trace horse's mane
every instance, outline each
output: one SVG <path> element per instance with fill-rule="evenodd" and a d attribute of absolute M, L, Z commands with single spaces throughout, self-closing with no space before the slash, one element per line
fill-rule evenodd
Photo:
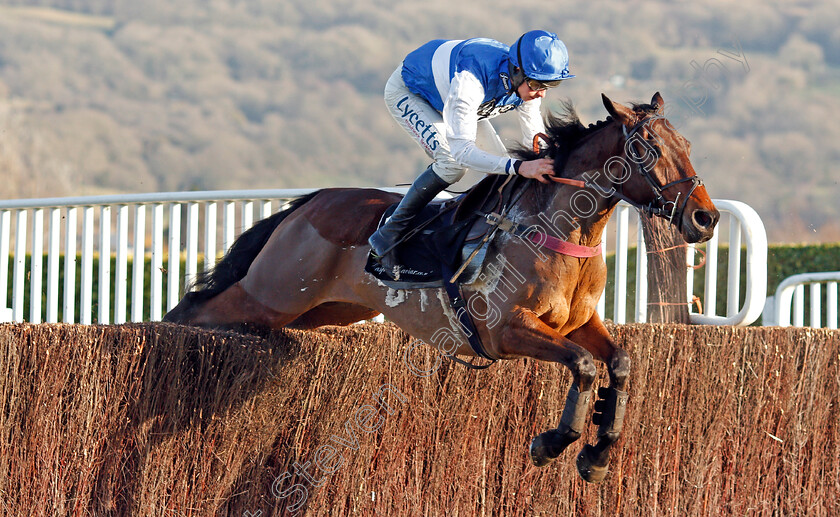
<path fill-rule="evenodd" d="M 573 104 L 569 101 L 561 101 L 561 110 L 556 113 L 550 113 L 545 120 L 546 133 L 549 141 L 547 147 L 535 153 L 531 148 L 521 147 L 512 149 L 511 153 L 516 157 L 523 160 L 531 160 L 547 156 L 555 160 L 555 171 L 561 174 L 571 153 L 585 137 L 601 129 L 613 121 L 612 116 L 585 127 L 581 122 Z"/>
<path fill-rule="evenodd" d="M 521 146 L 510 151 L 518 159 L 531 160 L 546 156 L 554 159 L 556 172 L 561 176 L 571 152 L 577 147 L 584 138 L 610 124 L 614 120 L 611 116 L 586 126 L 581 122 L 573 105 L 569 100 L 561 101 L 561 110 L 557 113 L 550 113 L 546 118 L 545 125 L 549 143 L 548 148 L 535 153 L 532 149 Z M 630 107 L 640 116 L 655 113 L 657 108 L 650 104 L 640 103 L 632 103 Z"/>

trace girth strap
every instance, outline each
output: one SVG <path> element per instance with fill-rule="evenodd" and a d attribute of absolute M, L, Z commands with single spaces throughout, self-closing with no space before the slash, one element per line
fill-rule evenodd
<path fill-rule="evenodd" d="M 466 299 L 464 297 L 459 283 L 449 281 L 453 274 L 451 268 L 443 261 L 442 268 L 445 289 L 450 300 L 450 305 L 455 313 L 462 330 L 467 336 L 469 344 L 475 354 L 492 362 L 483 366 L 478 366 L 462 360 L 452 355 L 448 357 L 453 361 L 473 369 L 484 369 L 492 365 L 497 360 L 489 355 L 484 348 L 472 318 L 467 307 Z"/>

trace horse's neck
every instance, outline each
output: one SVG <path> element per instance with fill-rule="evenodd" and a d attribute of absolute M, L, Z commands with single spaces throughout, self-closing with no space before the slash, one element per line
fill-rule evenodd
<path fill-rule="evenodd" d="M 575 230 L 571 235 L 578 234 L 580 244 L 591 246 L 597 245 L 600 241 L 605 227 L 618 201 L 615 197 L 609 199 L 597 194 L 592 194 L 591 189 L 586 189 L 586 194 L 579 194 L 580 188 L 568 186 L 561 186 L 546 207 L 545 213 L 557 214 L 565 212 L 571 215 L 579 225 L 579 230 Z M 565 168 L 564 177 L 582 180 L 600 186 L 603 192 L 609 192 L 613 183 L 605 172 L 605 164 L 611 158 L 624 152 L 620 144 L 620 133 L 618 127 L 605 127 L 598 134 L 594 134 L 571 153 Z M 593 198 L 596 203 L 595 208 L 589 214 L 590 202 Z M 580 196 L 575 203 L 573 197 Z M 556 220 L 562 219 L 555 216 Z"/>

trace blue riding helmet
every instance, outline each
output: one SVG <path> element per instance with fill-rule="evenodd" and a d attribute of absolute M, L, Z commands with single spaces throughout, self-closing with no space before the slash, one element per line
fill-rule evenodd
<path fill-rule="evenodd" d="M 522 35 L 510 48 L 509 57 L 514 66 L 519 67 L 527 78 L 539 81 L 557 81 L 576 77 L 568 71 L 569 60 L 566 46 L 554 33 L 542 30 L 532 30 Z"/>

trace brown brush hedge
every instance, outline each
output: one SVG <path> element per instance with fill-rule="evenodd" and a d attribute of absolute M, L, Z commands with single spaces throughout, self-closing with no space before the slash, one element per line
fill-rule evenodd
<path fill-rule="evenodd" d="M 411 367 L 402 360 L 412 341 L 391 325 L 368 325 L 306 333 L 295 331 L 245 335 L 156 324 L 105 326 L 7 324 L 0 326 L 0 501 L 4 515 L 388 515 L 837 515 L 840 511 L 840 332 L 830 330 L 637 325 L 610 328 L 634 358 L 630 406 L 624 436 L 615 448 L 609 476 L 602 485 L 589 485 L 578 479 L 573 462 L 581 441 L 544 469 L 529 464 L 526 449 L 532 436 L 557 424 L 571 377 L 562 367 L 526 360 L 508 361 L 478 373 L 442 360 L 434 349 L 413 348 Z M 594 440 L 594 425 L 585 438 Z"/>

